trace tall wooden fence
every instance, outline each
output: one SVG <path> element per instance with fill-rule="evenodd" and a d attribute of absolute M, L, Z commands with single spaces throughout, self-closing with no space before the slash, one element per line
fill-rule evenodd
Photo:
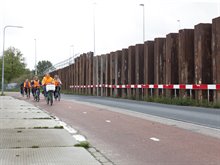
<path fill-rule="evenodd" d="M 188 96 L 199 100 L 206 99 L 210 101 L 216 101 L 220 102 L 220 27 L 220 17 L 219 17 L 212 20 L 212 24 L 202 23 L 195 26 L 194 29 L 185 29 L 179 30 L 179 33 L 170 33 L 164 38 L 155 38 L 154 41 L 147 41 L 143 44 L 139 44 L 120 50 L 106 54 L 97 56 L 93 56 L 92 52 L 82 54 L 74 60 L 74 63 L 61 69 L 56 70 L 51 73 L 53 75 L 58 74 L 63 82 L 63 89 L 76 93 L 90 95 L 135 98 L 137 99 L 150 96 L 177 97 L 186 97 Z"/>

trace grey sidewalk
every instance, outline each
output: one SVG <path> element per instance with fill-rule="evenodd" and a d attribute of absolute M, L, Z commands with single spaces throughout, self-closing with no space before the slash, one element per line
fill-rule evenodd
<path fill-rule="evenodd" d="M 45 112 L 24 101 L 16 99 L 6 96 L 1 96 L 0 99 L 0 165 L 42 165 L 46 164 L 55 165 L 101 165 L 86 149 L 79 147 L 74 147 L 74 145 L 78 143 L 72 136 L 69 132 L 61 127 L 61 123 L 53 118 Z"/>

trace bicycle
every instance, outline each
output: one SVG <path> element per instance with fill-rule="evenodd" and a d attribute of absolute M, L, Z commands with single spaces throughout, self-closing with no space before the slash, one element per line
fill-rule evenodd
<path fill-rule="evenodd" d="M 46 101 L 49 106 L 49 103 L 52 107 L 53 101 L 53 94 L 55 90 L 55 85 L 53 84 L 49 84 L 47 85 L 46 86 Z"/>
<path fill-rule="evenodd" d="M 40 89 L 39 88 L 35 88 L 34 101 L 35 99 L 38 103 L 40 100 Z"/>
<path fill-rule="evenodd" d="M 57 100 L 60 101 L 61 97 L 60 90 L 60 86 L 57 86 L 55 90 L 54 95 L 55 100 L 59 99 Z"/>
<path fill-rule="evenodd" d="M 24 88 L 25 95 L 28 97 L 26 98 L 30 98 L 30 88 Z"/>

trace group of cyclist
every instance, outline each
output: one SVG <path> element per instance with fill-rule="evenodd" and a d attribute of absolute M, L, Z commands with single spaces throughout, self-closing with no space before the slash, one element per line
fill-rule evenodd
<path fill-rule="evenodd" d="M 39 76 L 35 76 L 34 75 L 33 80 L 29 81 L 29 79 L 27 79 L 23 82 L 20 85 L 20 91 L 23 96 L 24 96 L 24 93 L 29 99 L 30 97 L 30 92 L 31 92 L 35 100 L 35 98 L 38 98 L 39 100 L 40 90 L 41 85 L 43 88 L 43 92 L 42 92 L 46 98 L 47 94 L 46 85 L 53 84 L 55 85 L 54 96 L 56 99 L 56 94 L 60 92 L 62 83 L 58 75 L 55 75 L 54 78 L 51 77 L 49 73 L 46 73 L 41 82 L 38 77 Z"/>

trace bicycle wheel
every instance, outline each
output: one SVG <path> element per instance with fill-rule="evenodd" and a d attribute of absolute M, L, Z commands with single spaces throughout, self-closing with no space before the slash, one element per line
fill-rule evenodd
<path fill-rule="evenodd" d="M 59 91 L 58 93 L 58 101 L 60 101 L 61 97 L 61 95 Z"/>
<path fill-rule="evenodd" d="M 39 89 L 37 89 L 36 92 L 36 100 L 38 103 L 40 99 L 40 95 L 39 97 L 40 93 Z"/>
<path fill-rule="evenodd" d="M 50 103 L 51 107 L 53 103 L 53 96 L 51 91 L 50 93 Z"/>
<path fill-rule="evenodd" d="M 49 93 L 48 91 L 46 98 L 46 101 L 49 106 L 49 104 L 50 98 Z"/>

